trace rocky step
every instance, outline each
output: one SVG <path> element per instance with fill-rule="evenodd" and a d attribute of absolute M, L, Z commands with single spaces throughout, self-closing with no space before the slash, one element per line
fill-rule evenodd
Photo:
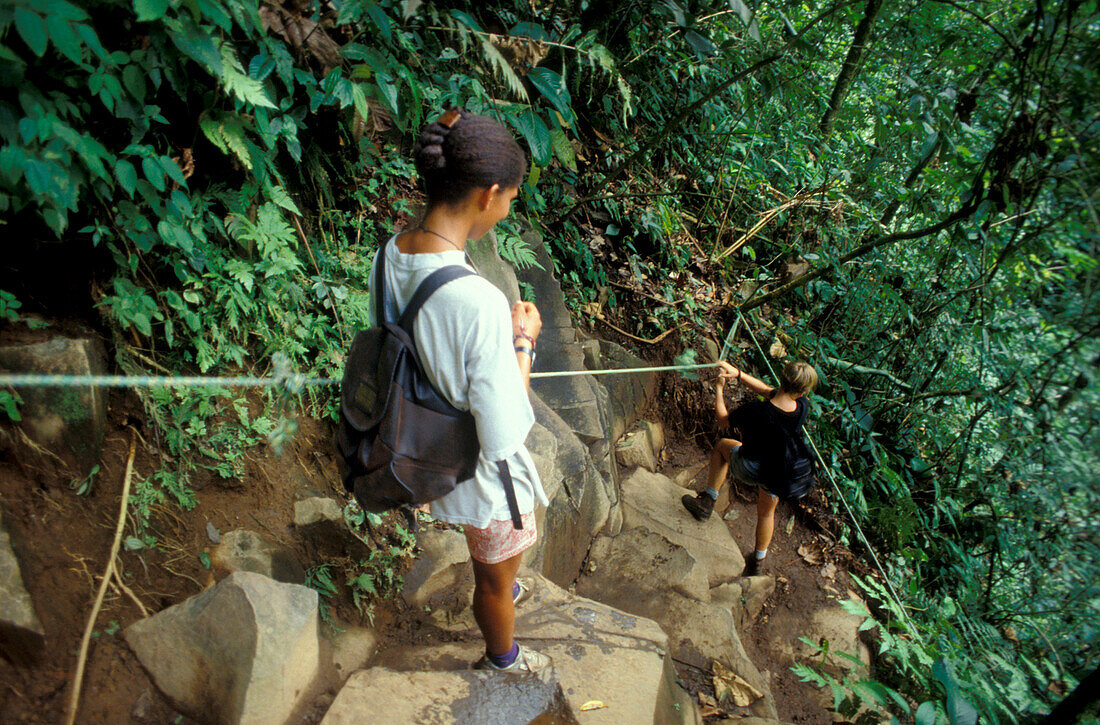
<path fill-rule="evenodd" d="M 516 636 L 520 643 L 548 655 L 554 659 L 553 675 L 544 679 L 468 670 L 483 652 L 475 629 L 469 642 L 391 651 L 377 657 L 373 667 L 353 674 L 330 707 L 322 723 L 329 725 L 354 722 L 391 723 L 425 722 L 440 723 L 506 723 L 527 722 L 603 724 L 652 723 L 673 725 L 702 723 L 694 701 L 677 685 L 666 634 L 654 621 L 617 610 L 611 606 L 571 594 L 538 575 L 534 593 L 517 611 Z M 471 624 L 465 620 L 455 623 L 456 628 Z"/>

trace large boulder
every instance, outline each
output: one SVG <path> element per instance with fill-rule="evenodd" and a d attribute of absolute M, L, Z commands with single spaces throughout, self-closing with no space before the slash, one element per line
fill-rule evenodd
<path fill-rule="evenodd" d="M 521 299 L 519 287 L 515 271 L 499 254 L 498 240 L 494 231 L 491 230 L 479 240 L 471 240 L 467 242 L 466 251 L 479 275 L 489 281 L 504 294 L 509 302 L 513 303 Z"/>
<path fill-rule="evenodd" d="M 126 628 L 124 637 L 159 690 L 185 715 L 205 723 L 251 723 L 267 725 L 285 724 L 319 670 L 318 593 L 304 586 L 281 583 L 252 572 L 236 572 L 204 592 Z"/>
<path fill-rule="evenodd" d="M 657 376 L 655 372 L 642 371 L 636 372 L 601 376 L 600 381 L 606 390 L 607 396 L 607 407 L 604 414 L 607 419 L 610 441 L 618 440 L 634 423 L 655 395 Z M 601 367 L 606 370 L 617 369 L 632 369 L 651 367 L 648 363 L 634 355 L 618 344 L 607 341 L 601 341 Z M 661 446 L 657 446 L 655 450 L 659 451 Z"/>
<path fill-rule="evenodd" d="M 710 600 L 730 610 L 738 631 L 742 632 L 755 621 L 767 600 L 775 590 L 776 582 L 772 576 L 759 575 L 748 577 L 716 587 L 710 591 Z"/>
<path fill-rule="evenodd" d="M 527 231 L 522 236 L 535 252 L 539 265 L 517 272 L 518 279 L 531 287 L 542 321 L 542 331 L 538 339 L 537 356 L 533 372 L 554 371 L 585 371 L 584 353 L 575 331 L 569 310 L 565 303 L 560 283 L 554 275 L 554 265 L 541 235 L 533 231 Z M 562 417 L 569 428 L 587 444 L 605 438 L 605 418 L 601 415 L 598 385 L 590 375 L 575 375 L 563 377 L 537 378 L 531 381 L 531 389 Z"/>
<path fill-rule="evenodd" d="M 280 545 L 270 542 L 258 533 L 250 530 L 238 529 L 222 535 L 220 543 L 211 555 L 211 567 L 219 576 L 236 572 L 253 572 L 285 583 L 300 584 L 305 583 L 305 570 L 292 551 Z"/>
<path fill-rule="evenodd" d="M 623 532 L 617 536 L 600 536 L 592 546 L 589 556 L 589 567 L 577 581 L 577 591 L 579 595 L 620 606 L 621 600 L 639 601 L 656 599 L 668 591 L 677 592 L 688 598 L 706 602 L 710 599 L 707 570 L 684 548 L 673 544 L 664 537 L 640 526 Z"/>
<path fill-rule="evenodd" d="M 420 608 L 426 605 L 435 595 L 459 582 L 470 558 L 465 536 L 456 530 L 430 528 L 420 534 L 417 541 L 418 551 L 417 556 L 409 570 L 405 575 L 402 596 L 409 605 Z"/>
<path fill-rule="evenodd" d="M 539 537 L 527 560 L 528 565 L 565 587 L 575 579 L 593 539 L 604 527 L 615 499 L 613 488 L 595 467 L 587 448 L 574 436 L 569 427 L 538 395 L 532 394 L 531 399 L 537 421 L 526 442 L 539 470 L 543 485 L 550 503 L 546 510 L 538 512 Z"/>
<path fill-rule="evenodd" d="M 686 548 L 672 543 L 662 536 L 639 526 L 625 531 L 617 537 L 599 537 L 590 554 L 592 567 L 577 581 L 577 592 L 627 612 L 655 620 L 668 635 L 670 651 L 676 659 L 702 669 L 708 669 L 713 661 L 719 661 L 765 696 L 750 706 L 753 714 L 774 717 L 775 709 L 766 680 L 749 659 L 743 648 L 729 606 L 708 603 L 712 595 L 707 584 L 707 574 Z"/>
<path fill-rule="evenodd" d="M 674 670 L 668 655 L 668 637 L 654 621 L 615 609 L 605 604 L 572 595 L 540 575 L 531 597 L 518 608 L 515 627 L 517 641 L 552 657 L 557 678 L 571 708 L 586 725 L 616 725 L 623 723 L 695 724 L 700 722 L 697 706 L 676 683 Z M 474 629 L 470 641 L 410 649 L 395 649 L 380 655 L 375 665 L 403 672 L 466 670 L 482 653 L 484 645 Z M 604 708 L 581 712 L 580 707 L 595 700 L 604 703 Z"/>
<path fill-rule="evenodd" d="M 636 469 L 621 481 L 621 495 L 623 506 L 623 530 L 642 527 L 659 534 L 674 544 L 684 548 L 706 568 L 710 587 L 734 580 L 744 569 L 744 558 L 723 521 L 717 515 L 699 523 L 684 508 L 680 500 L 686 491 L 663 475 L 651 473 L 642 469 Z"/>
<path fill-rule="evenodd" d="M 43 386 L 19 388 L 19 394 L 23 401 L 20 407 L 21 427 L 32 441 L 61 459 L 71 468 L 69 476 L 83 477 L 98 462 L 106 431 L 107 397 L 105 388 L 88 386 L 78 387 Z M 0 372 L 87 375 L 105 374 L 106 370 L 105 353 L 99 340 L 93 337 L 72 339 L 60 337 L 36 343 L 0 345 Z"/>
<path fill-rule="evenodd" d="M 10 537 L 0 515 L 0 655 L 12 662 L 21 665 L 30 665 L 37 661 L 44 643 L 45 632 L 35 612 L 33 600 L 24 585 L 17 558 L 11 546 Z"/>
<path fill-rule="evenodd" d="M 813 642 L 827 641 L 831 652 L 844 652 L 856 656 L 866 668 L 870 666 L 870 651 L 859 637 L 859 627 L 865 622 L 865 617 L 847 611 L 838 600 L 829 605 L 815 610 L 808 620 L 803 617 L 798 627 L 805 638 Z M 776 643 L 776 653 L 781 664 L 790 664 L 799 661 L 821 660 L 816 648 L 798 639 Z M 833 656 L 829 658 L 826 668 L 839 677 L 846 671 L 860 667 L 854 661 Z M 792 617 L 791 613 L 778 610 L 773 617 L 779 620 Z M 862 600 L 856 593 L 849 591 L 849 600 L 862 604 Z"/>
<path fill-rule="evenodd" d="M 354 673 L 343 687 L 321 721 L 323 725 L 360 725 L 365 722 L 380 725 L 406 725 L 412 723 L 430 723 L 437 725 L 523 725 L 541 717 L 555 723 L 576 723 L 556 681 L 547 681 L 538 677 L 511 677 L 483 671 L 452 671 L 400 672 L 381 666 Z"/>
<path fill-rule="evenodd" d="M 624 468 L 642 468 L 651 472 L 656 472 L 658 464 L 657 456 L 648 436 L 644 430 L 637 430 L 626 435 L 615 444 L 615 454 L 618 464 Z"/>

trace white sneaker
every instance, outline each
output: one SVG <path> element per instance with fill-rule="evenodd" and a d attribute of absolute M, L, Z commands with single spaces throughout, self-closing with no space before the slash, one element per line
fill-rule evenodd
<path fill-rule="evenodd" d="M 533 577 L 517 577 L 515 581 L 519 586 L 519 591 L 514 595 L 513 600 L 514 605 L 517 606 L 528 599 L 533 593 L 535 586 L 535 581 Z"/>
<path fill-rule="evenodd" d="M 506 667 L 499 667 L 492 663 L 487 654 L 482 656 L 472 667 L 477 670 L 486 670 L 518 674 L 533 674 L 547 680 L 552 675 L 553 669 L 553 660 L 548 656 L 531 649 L 521 646 L 516 659 L 512 664 Z"/>

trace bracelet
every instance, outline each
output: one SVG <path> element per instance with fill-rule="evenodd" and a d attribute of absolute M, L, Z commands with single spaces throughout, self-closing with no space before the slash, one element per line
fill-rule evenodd
<path fill-rule="evenodd" d="M 522 330 L 513 336 L 513 343 L 518 339 L 524 339 L 530 342 L 532 351 L 535 347 L 536 343 L 534 338 L 525 332 Z"/>
<path fill-rule="evenodd" d="M 532 366 L 534 365 L 536 354 L 532 347 L 522 346 L 515 346 L 513 350 L 517 353 L 521 352 L 527 354 L 530 358 Z"/>

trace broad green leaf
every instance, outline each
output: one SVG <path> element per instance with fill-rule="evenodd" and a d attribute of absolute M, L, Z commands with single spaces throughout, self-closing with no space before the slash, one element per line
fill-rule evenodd
<path fill-rule="evenodd" d="M 535 113 L 533 109 L 529 108 L 518 114 L 509 114 L 507 118 L 526 140 L 534 161 L 540 166 L 544 167 L 549 164 L 552 152 L 550 134 L 548 127 Z"/>
<path fill-rule="evenodd" d="M 693 29 L 688 29 L 684 34 L 685 41 L 695 50 L 701 55 L 710 57 L 717 54 L 717 48 L 710 40 L 703 36 Z"/>
<path fill-rule="evenodd" d="M 120 159 L 115 166 L 115 176 L 121 186 L 128 196 L 133 197 L 137 182 L 137 175 L 135 167 L 129 161 Z"/>
<path fill-rule="evenodd" d="M 525 37 L 540 41 L 548 41 L 550 38 L 545 30 L 539 25 L 529 22 L 519 22 L 509 30 L 509 35 L 516 36 Z"/>
<path fill-rule="evenodd" d="M 480 26 L 474 18 L 468 14 L 459 10 L 453 9 L 449 11 L 451 16 L 470 29 L 480 32 L 484 32 Z"/>
<path fill-rule="evenodd" d="M 147 77 L 145 72 L 137 63 L 128 63 L 124 68 L 122 74 L 122 82 L 127 91 L 141 104 L 145 103 L 147 91 Z"/>
<path fill-rule="evenodd" d="M 575 152 L 565 132 L 557 127 L 550 129 L 551 142 L 555 157 L 565 166 L 573 172 L 577 171 Z"/>
<path fill-rule="evenodd" d="M 46 25 L 50 40 L 61 53 L 76 64 L 82 63 L 81 42 L 69 21 L 59 14 L 51 14 L 46 17 Z"/>
<path fill-rule="evenodd" d="M 157 20 L 164 16 L 168 8 L 169 0 L 133 0 L 138 22 L 144 22 Z"/>
<path fill-rule="evenodd" d="M 48 16 L 55 15 L 69 21 L 77 22 L 85 20 L 89 17 L 85 11 L 64 0 L 36 0 L 33 4 L 41 11 Z"/>
<path fill-rule="evenodd" d="M 158 160 L 161 167 L 167 175 L 170 178 L 181 187 L 187 187 L 187 182 L 182 170 L 176 161 L 165 155 L 161 155 Z"/>
<path fill-rule="evenodd" d="M 366 7 L 366 11 L 372 22 L 382 34 L 383 38 L 388 42 L 392 41 L 392 27 L 390 22 L 384 11 L 376 3 L 371 3 Z"/>
<path fill-rule="evenodd" d="M 546 68 L 537 67 L 530 70 L 527 77 L 531 82 L 551 103 L 570 126 L 575 118 L 571 106 L 571 99 L 569 93 L 561 76 L 555 72 Z"/>
<path fill-rule="evenodd" d="M 166 188 L 165 175 L 163 169 L 155 157 L 145 157 L 141 163 L 143 172 L 146 178 L 157 191 L 163 192 Z"/>
<path fill-rule="evenodd" d="M 915 725 L 936 725 L 937 719 L 936 707 L 932 701 L 927 701 L 920 704 L 915 714 Z"/>
<path fill-rule="evenodd" d="M 46 50 L 48 37 L 46 24 L 41 15 L 26 7 L 17 7 L 14 16 L 16 30 L 27 45 L 37 56 L 42 56 Z"/>
<path fill-rule="evenodd" d="M 217 44 L 213 36 L 196 25 L 188 18 L 167 18 L 165 23 L 169 30 L 168 34 L 173 43 L 181 52 L 207 68 L 211 73 L 220 76 L 222 72 L 222 57 Z"/>

